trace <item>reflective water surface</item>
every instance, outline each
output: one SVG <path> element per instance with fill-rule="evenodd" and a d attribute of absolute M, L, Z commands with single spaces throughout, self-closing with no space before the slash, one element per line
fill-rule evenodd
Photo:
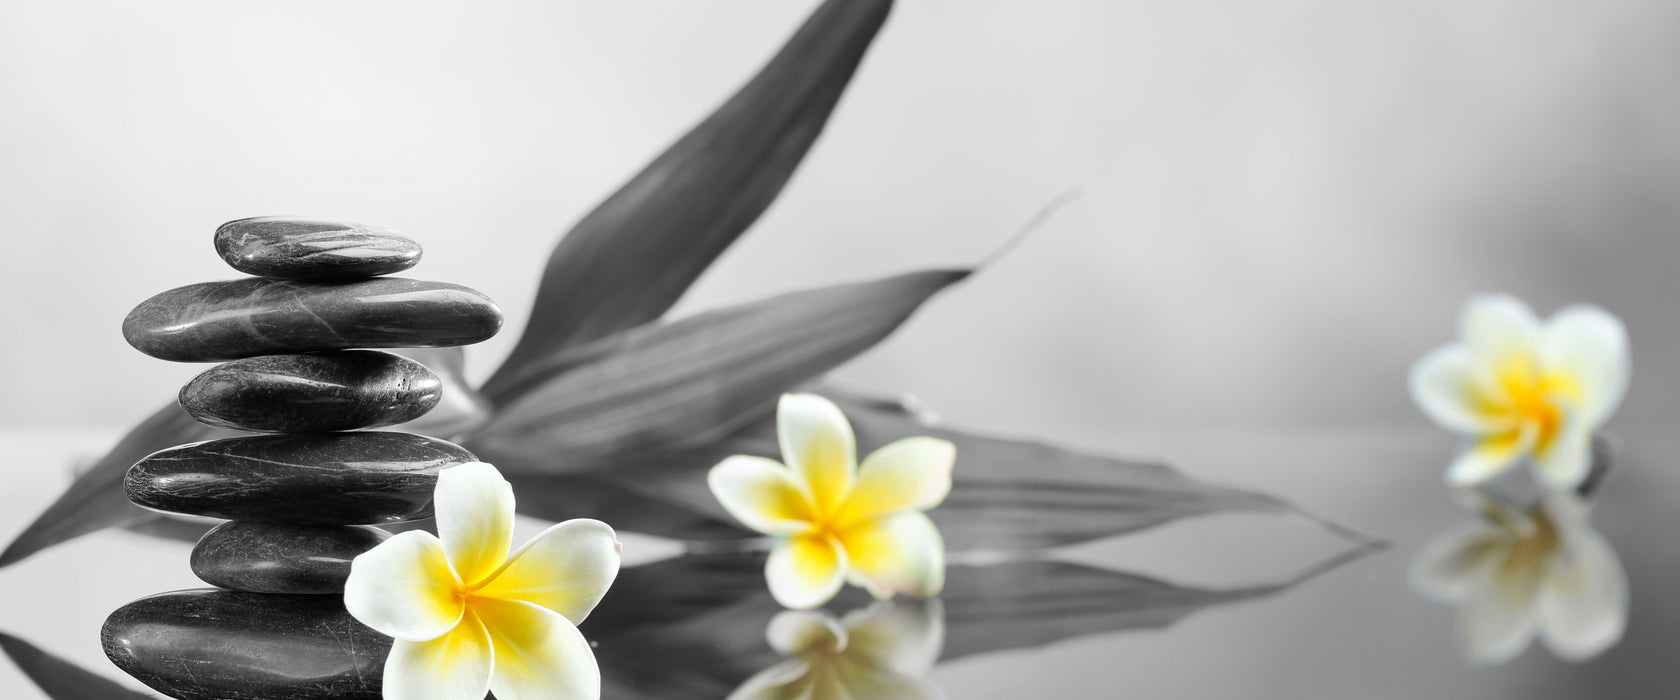
<path fill-rule="evenodd" d="M 1680 442 L 1659 430 L 1628 430 L 1618 436 L 1619 454 L 1592 519 L 1627 568 L 1633 597 L 1628 629 L 1622 643 L 1583 665 L 1564 663 L 1536 644 L 1503 666 L 1476 666 L 1461 658 L 1452 608 L 1415 594 L 1405 581 L 1408 561 L 1425 542 L 1470 520 L 1440 487 L 1440 469 L 1453 447 L 1433 430 L 1369 428 L 1356 430 L 1117 436 L 1121 451 L 1162 456 L 1191 476 L 1277 495 L 1311 514 L 1240 514 L 1194 519 L 1028 558 L 963 554 L 950 562 L 945 593 L 937 599 L 877 602 L 853 588 L 817 612 L 784 612 L 764 590 L 761 551 L 685 550 L 670 541 L 625 535 L 627 568 L 583 629 L 594 642 L 609 698 L 949 697 L 963 698 L 1071 697 L 1116 698 L 1478 697 L 1499 698 L 1672 697 L 1680 642 L 1680 605 L 1671 602 L 1680 562 L 1667 519 L 1680 479 L 1672 467 Z M 119 604 L 160 591 L 204 586 L 187 570 L 188 543 L 114 530 L 78 540 L 0 571 L 0 587 L 10 604 L 0 609 L 0 641 L 13 658 L 43 676 L 39 687 L 13 664 L 0 664 L 0 696 L 33 700 L 86 681 L 96 697 L 109 697 L 115 686 L 143 690 L 104 659 L 98 644 L 99 624 Z M 8 536 L 20 530 L 67 481 L 64 465 L 99 452 L 112 436 L 103 430 L 0 432 L 14 467 L 0 517 Z M 1383 540 L 1377 547 L 1324 526 L 1315 516 Z M 545 523 L 521 519 L 520 529 L 534 531 Z"/>

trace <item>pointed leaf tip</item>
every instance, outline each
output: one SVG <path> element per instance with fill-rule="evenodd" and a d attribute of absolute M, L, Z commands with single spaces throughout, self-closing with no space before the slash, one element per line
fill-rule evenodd
<path fill-rule="evenodd" d="M 0 632 L 0 648 L 51 700 L 149 700 L 152 696 L 131 690 L 112 680 L 89 671 L 7 633 Z"/>
<path fill-rule="evenodd" d="M 173 401 L 135 427 L 91 467 L 81 472 L 62 494 L 0 553 L 0 567 L 11 565 L 49 547 L 107 528 L 135 523 L 160 517 L 129 503 L 122 481 L 131 464 L 154 452 L 176 445 L 238 434 L 233 431 L 213 428 L 196 421 Z"/>

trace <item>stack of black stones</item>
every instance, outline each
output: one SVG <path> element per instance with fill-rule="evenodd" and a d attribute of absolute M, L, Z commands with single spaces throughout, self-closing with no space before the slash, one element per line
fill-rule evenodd
<path fill-rule="evenodd" d="M 216 251 L 234 268 L 255 277 L 185 286 L 156 295 L 129 313 L 122 330 L 132 346 L 153 357 L 181 362 L 224 362 L 192 379 L 179 393 L 182 407 L 203 423 L 264 434 L 177 446 L 148 456 L 130 468 L 125 486 L 133 503 L 157 511 L 228 519 L 199 540 L 190 557 L 193 572 L 215 587 L 162 593 L 132 602 L 110 615 L 102 632 L 104 651 L 120 668 L 158 691 L 183 700 L 301 700 L 307 698 L 380 698 L 380 675 L 391 641 L 348 616 L 341 597 L 352 559 L 390 536 L 375 526 L 428 518 L 438 471 L 475 458 L 450 442 L 402 432 L 367 430 L 411 421 L 440 401 L 440 379 L 423 366 L 400 356 L 366 348 L 439 347 L 477 343 L 497 333 L 503 318 L 494 303 L 478 291 L 447 283 L 388 277 L 419 262 L 419 244 L 394 231 L 340 222 L 268 217 L 225 223 L 215 234 Z"/>

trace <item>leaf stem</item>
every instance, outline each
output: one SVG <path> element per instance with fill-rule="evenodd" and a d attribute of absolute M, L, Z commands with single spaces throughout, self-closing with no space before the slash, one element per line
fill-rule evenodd
<path fill-rule="evenodd" d="M 1598 488 L 1609 473 L 1614 461 L 1613 457 L 1617 449 L 1616 440 L 1595 432 L 1592 438 L 1590 448 L 1590 464 L 1588 474 L 1576 488 L 1576 492 L 1582 501 L 1587 501 Z"/>
<path fill-rule="evenodd" d="M 997 262 L 1016 248 L 1027 238 L 1034 233 L 1055 213 L 1064 206 L 1080 198 L 1084 194 L 1077 188 L 1072 188 L 1061 193 L 1054 197 L 1036 212 L 1008 239 L 998 248 L 981 260 L 976 266 L 976 270 L 986 268 Z"/>

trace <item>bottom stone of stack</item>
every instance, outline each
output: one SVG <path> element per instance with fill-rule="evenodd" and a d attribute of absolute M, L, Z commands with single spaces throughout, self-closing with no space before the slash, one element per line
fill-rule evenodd
<path fill-rule="evenodd" d="M 218 587 L 257 593 L 292 594 L 342 594 L 354 558 L 388 538 L 390 534 L 378 528 L 363 526 L 309 525 L 231 521 L 217 526 L 202 537 L 191 553 L 191 569 L 202 580 Z"/>
<path fill-rule="evenodd" d="M 377 700 L 381 695 L 381 675 L 392 641 L 351 617 L 338 596 L 300 595 L 271 595 L 213 589 L 194 589 L 157 594 L 131 602 L 109 615 L 101 632 L 104 652 L 120 669 L 161 693 L 182 700 L 310 700 L 332 698 Z"/>

